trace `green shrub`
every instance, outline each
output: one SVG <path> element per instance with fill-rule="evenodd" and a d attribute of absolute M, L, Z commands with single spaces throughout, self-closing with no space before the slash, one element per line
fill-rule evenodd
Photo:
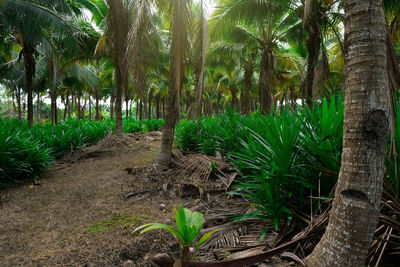
<path fill-rule="evenodd" d="M 33 137 L 28 134 L 28 127 L 26 123 L 23 123 L 17 120 L 10 120 L 0 119 L 0 189 L 22 180 L 26 180 L 33 177 L 39 177 L 42 170 L 52 164 L 54 158 L 50 155 L 50 151 L 41 144 Z"/>
<path fill-rule="evenodd" d="M 300 209 L 304 209 L 307 197 L 312 189 L 315 196 L 320 189 L 323 196 L 329 195 L 335 183 L 340 167 L 340 162 L 343 133 L 343 104 L 341 98 L 329 100 L 323 99 L 312 108 L 300 108 L 296 111 L 283 109 L 281 113 L 270 116 L 264 116 L 257 112 L 249 116 L 245 116 L 229 112 L 218 117 L 203 118 L 198 122 L 185 121 L 178 127 L 176 141 L 179 148 L 205 154 L 212 155 L 218 152 L 229 161 L 233 162 L 243 175 L 236 186 L 236 193 L 246 197 L 253 201 L 256 211 L 241 218 L 253 217 L 273 219 L 276 227 L 279 219 L 288 219 L 292 216 L 289 211 L 289 206 L 291 202 Z"/>

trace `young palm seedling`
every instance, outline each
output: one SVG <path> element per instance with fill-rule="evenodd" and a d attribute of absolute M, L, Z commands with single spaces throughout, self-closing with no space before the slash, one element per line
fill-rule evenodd
<path fill-rule="evenodd" d="M 133 231 L 133 233 L 137 231 L 142 230 L 140 233 L 141 234 L 151 230 L 158 229 L 163 229 L 167 230 L 175 236 L 179 241 L 181 245 L 181 257 L 183 262 L 187 262 L 191 260 L 190 249 L 193 245 L 195 248 L 192 257 L 194 257 L 199 247 L 206 243 L 205 242 L 209 240 L 214 233 L 222 229 L 218 229 L 214 231 L 204 234 L 196 244 L 197 237 L 203 227 L 204 219 L 203 214 L 197 212 L 193 212 L 186 208 L 181 205 L 180 204 L 179 211 L 175 208 L 174 209 L 176 216 L 174 217 L 176 222 L 177 228 L 164 224 L 158 223 L 150 223 L 140 226 Z"/>

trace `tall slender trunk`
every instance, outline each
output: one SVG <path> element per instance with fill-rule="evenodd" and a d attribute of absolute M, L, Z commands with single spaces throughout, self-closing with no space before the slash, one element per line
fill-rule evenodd
<path fill-rule="evenodd" d="M 139 104 L 139 120 L 143 120 L 143 108 L 142 101 L 140 101 Z"/>
<path fill-rule="evenodd" d="M 207 23 L 204 17 L 204 2 L 205 1 L 201 0 L 200 31 L 200 46 L 199 50 L 200 54 L 199 63 L 199 68 L 196 72 L 196 81 L 195 94 L 195 98 L 194 107 L 192 104 L 191 111 L 189 114 L 189 118 L 193 120 L 193 116 L 200 118 L 202 115 L 202 105 L 204 86 L 204 70 L 206 63 L 207 29 Z"/>
<path fill-rule="evenodd" d="M 307 64 L 306 75 L 304 80 L 302 86 L 303 93 L 307 104 L 311 106 L 313 102 L 313 92 L 314 78 L 315 68 L 317 64 L 321 46 L 322 40 L 321 31 L 320 27 L 322 22 L 322 17 L 318 11 L 318 14 L 314 14 L 307 24 L 307 37 L 306 41 L 307 59 Z M 313 0 L 315 1 L 313 9 L 320 10 L 321 6 L 320 1 Z"/>
<path fill-rule="evenodd" d="M 122 116 L 122 90 L 121 77 L 117 77 L 121 75 L 119 73 L 116 77 L 116 81 L 117 86 L 116 95 L 115 105 L 116 123 L 116 131 L 115 129 L 116 134 L 121 134 L 123 133 Z M 115 72 L 120 72 L 121 70 L 117 71 Z"/>
<path fill-rule="evenodd" d="M 385 156 L 388 131 L 389 98 L 387 64 L 386 25 L 381 0 L 346 0 L 345 5 L 345 45 L 347 53 L 345 59 L 345 86 L 346 92 L 342 163 L 328 226 L 324 235 L 312 254 L 307 259 L 307 266 L 364 266 L 366 258 L 379 218 L 382 185 L 385 169 L 384 160 Z"/>
<path fill-rule="evenodd" d="M 136 112 L 135 119 L 138 120 L 139 105 L 139 100 L 136 100 L 136 110 L 135 114 Z"/>
<path fill-rule="evenodd" d="M 167 106 L 167 111 L 163 133 L 161 146 L 156 159 L 155 166 L 168 167 L 170 162 L 172 149 L 172 145 L 174 138 L 174 134 L 175 124 L 179 117 L 179 102 L 183 79 L 185 54 L 186 50 L 185 40 L 187 40 L 186 16 L 187 8 L 187 1 L 183 0 L 174 0 L 174 7 L 172 23 L 172 36 L 171 51 L 168 93 Z"/>
<path fill-rule="evenodd" d="M 70 105 L 69 100 L 69 96 L 70 95 L 66 94 L 65 103 L 64 115 L 63 117 L 64 121 L 66 120 L 67 110 L 68 112 L 70 107 L 68 106 Z"/>
<path fill-rule="evenodd" d="M 129 107 L 129 116 L 132 117 L 132 110 L 133 98 L 130 102 Z"/>
<path fill-rule="evenodd" d="M 82 112 L 82 118 L 84 119 L 85 118 L 85 114 L 87 105 L 87 99 L 85 99 L 84 101 L 84 105 L 83 103 L 81 114 Z"/>
<path fill-rule="evenodd" d="M 264 114 L 271 114 L 272 112 L 272 98 L 270 84 L 270 77 L 272 60 L 272 56 L 270 50 L 269 52 L 269 48 L 265 47 L 262 52 L 262 58 L 260 64 L 259 88 L 260 113 Z"/>
<path fill-rule="evenodd" d="M 40 120 L 40 101 L 41 103 L 40 98 L 40 94 L 38 91 L 37 95 L 37 99 L 36 103 L 37 107 L 36 112 L 36 121 L 39 122 Z"/>
<path fill-rule="evenodd" d="M 126 107 L 125 113 L 125 117 L 128 118 L 129 116 L 129 110 L 128 105 L 129 107 L 129 99 L 127 98 L 125 98 L 125 109 Z"/>
<path fill-rule="evenodd" d="M 244 90 L 240 91 L 242 92 L 241 97 L 241 110 L 244 115 L 246 115 L 250 114 L 250 108 L 251 94 L 250 94 L 252 86 L 252 78 L 254 70 L 254 65 L 252 61 L 250 62 L 246 62 L 244 76 L 244 80 L 245 86 Z"/>
<path fill-rule="evenodd" d="M 76 110 L 78 119 L 82 118 L 81 117 L 80 111 L 81 109 L 81 102 L 80 93 L 78 93 L 77 100 Z"/>
<path fill-rule="evenodd" d="M 17 113 L 18 112 L 17 107 L 15 103 L 15 100 L 16 96 L 15 98 L 16 93 L 14 90 L 12 93 L 12 102 L 14 113 Z"/>
<path fill-rule="evenodd" d="M 113 117 L 114 113 L 114 98 L 113 93 L 110 98 L 110 119 L 113 119 L 114 115 Z M 98 106 L 98 101 L 97 104 Z M 97 118 L 96 120 L 98 120 Z"/>
<path fill-rule="evenodd" d="M 232 86 L 228 89 L 230 90 L 232 99 L 231 100 L 232 109 L 235 111 L 236 110 L 237 100 L 236 93 L 237 95 L 237 88 L 234 86 Z"/>
<path fill-rule="evenodd" d="M 159 119 L 160 117 L 160 97 L 158 94 L 156 97 L 156 118 Z"/>
<path fill-rule="evenodd" d="M 51 124 L 54 126 L 57 122 L 57 109 L 56 105 L 57 95 L 55 91 L 56 90 L 51 90 L 50 94 L 51 102 Z"/>
<path fill-rule="evenodd" d="M 128 81 L 127 68 L 124 60 L 126 48 L 126 41 L 130 26 L 129 22 L 131 18 L 130 10 L 125 5 L 123 0 L 106 0 L 109 8 L 108 18 L 107 22 L 110 29 L 110 37 L 113 48 L 113 60 L 115 68 L 116 92 L 115 99 L 115 103 L 116 125 L 115 132 L 118 136 L 123 133 L 122 116 L 122 96 L 123 92 L 127 92 Z"/>
<path fill-rule="evenodd" d="M 55 108 L 54 106 L 55 112 L 55 124 L 59 123 L 58 122 L 58 111 L 57 102 L 57 98 L 56 96 L 55 103 Z"/>
<path fill-rule="evenodd" d="M 151 110 L 151 106 L 153 94 L 153 89 L 150 89 L 148 103 L 148 120 L 151 120 L 151 116 L 152 114 Z"/>
<path fill-rule="evenodd" d="M 35 74 L 35 66 L 34 51 L 34 47 L 28 44 L 24 43 L 23 46 L 23 51 L 24 61 L 26 76 L 27 96 L 27 100 L 28 112 L 27 117 L 28 123 L 30 128 L 33 128 L 33 77 Z"/>
<path fill-rule="evenodd" d="M 165 99 L 163 96 L 162 101 L 162 118 L 166 119 L 165 118 L 166 114 L 165 109 Z"/>
<path fill-rule="evenodd" d="M 21 89 L 19 86 L 17 89 L 17 95 L 16 99 L 17 98 L 18 114 L 18 119 L 21 120 L 22 120 L 22 114 L 21 99 Z"/>

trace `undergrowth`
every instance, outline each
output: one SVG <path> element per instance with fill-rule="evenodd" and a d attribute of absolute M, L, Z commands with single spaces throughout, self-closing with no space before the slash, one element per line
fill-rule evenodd
<path fill-rule="evenodd" d="M 0 189 L 12 185 L 35 178 L 40 178 L 43 170 L 53 164 L 56 160 L 61 158 L 66 154 L 83 146 L 93 144 L 102 139 L 108 134 L 115 129 L 115 120 L 98 121 L 71 119 L 61 122 L 54 126 L 47 124 L 36 124 L 33 129 L 29 128 L 26 122 L 15 120 L 0 118 Z M 127 119 L 123 118 L 124 133 L 134 133 L 158 130 L 162 128 L 164 123 L 163 119 L 156 119 L 148 121 L 136 121 L 131 118 Z"/>
<path fill-rule="evenodd" d="M 199 121 L 182 121 L 180 125 L 176 130 L 176 141 L 177 147 L 183 150 L 196 152 L 213 156 L 219 153 L 228 161 L 233 162 L 243 175 L 236 185 L 236 189 L 233 194 L 244 196 L 254 203 L 256 210 L 237 219 L 244 219 L 251 217 L 266 219 L 273 219 L 276 228 L 280 220 L 290 220 L 296 214 L 303 212 L 309 215 L 310 203 L 309 195 L 331 198 L 333 194 L 333 188 L 336 183 L 340 168 L 343 137 L 343 118 L 344 105 L 341 97 L 328 100 L 324 99 L 317 103 L 312 108 L 306 107 L 295 110 L 283 110 L 278 114 L 264 116 L 258 113 L 247 116 L 231 112 L 215 117 L 203 118 Z M 400 162 L 397 157 L 397 161 L 386 161 L 390 175 L 387 180 L 395 188 L 400 189 L 395 176 Z M 400 117 L 397 111 L 397 125 L 394 137 L 397 151 L 400 151 Z M 316 212 L 318 200 L 313 200 L 312 210 Z"/>

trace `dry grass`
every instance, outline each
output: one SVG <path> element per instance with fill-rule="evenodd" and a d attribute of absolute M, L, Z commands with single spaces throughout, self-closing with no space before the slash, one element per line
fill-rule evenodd
<path fill-rule="evenodd" d="M 171 217 L 172 208 L 178 205 L 180 200 L 176 198 L 169 198 L 159 195 L 150 196 L 141 200 L 135 199 L 125 200 L 123 194 L 141 186 L 140 179 L 136 179 L 124 172 L 125 168 L 147 166 L 154 160 L 160 140 L 137 141 L 132 137 L 125 137 L 126 144 L 130 148 L 121 150 L 120 142 L 113 153 L 99 157 L 82 159 L 74 163 L 62 163 L 47 171 L 45 178 L 40 181 L 41 185 L 30 188 L 25 186 L 7 191 L 0 192 L 1 195 L 7 195 L 7 201 L 0 206 L 0 266 L 82 266 L 91 261 L 95 266 L 118 265 L 129 259 L 137 263 L 137 266 L 144 266 L 143 257 L 150 251 L 162 251 L 166 245 L 169 250 L 177 245 L 171 237 L 162 232 L 155 232 L 144 237 L 130 234 L 133 227 L 144 221 L 155 221 L 164 222 Z M 165 213 L 159 211 L 159 203 L 163 203 L 168 207 Z"/>

